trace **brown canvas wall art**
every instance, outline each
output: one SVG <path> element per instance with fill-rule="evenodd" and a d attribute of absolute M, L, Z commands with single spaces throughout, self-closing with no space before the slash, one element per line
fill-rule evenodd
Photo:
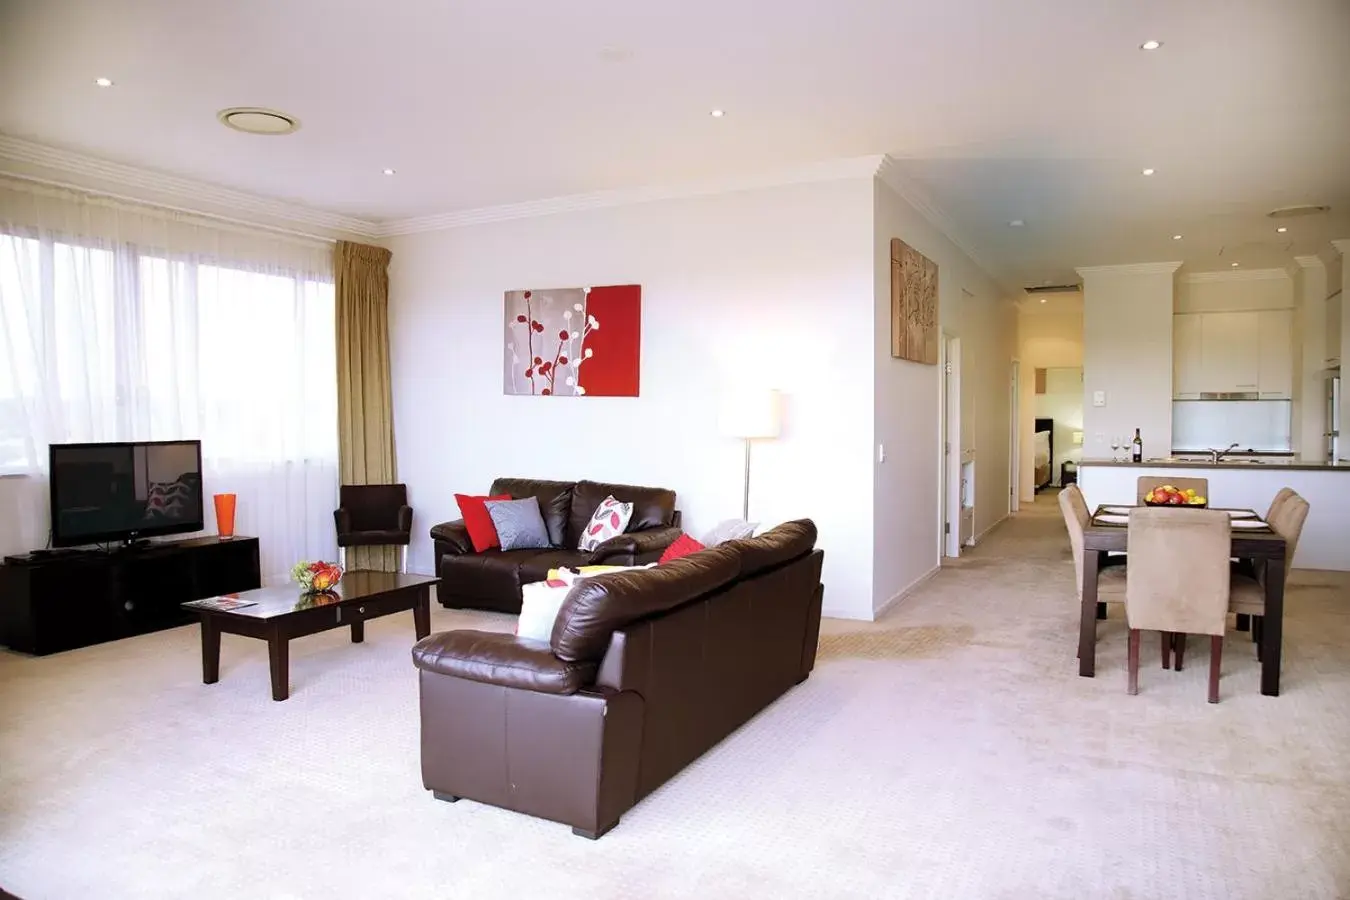
<path fill-rule="evenodd" d="M 938 265 L 930 260 L 898 238 L 891 240 L 891 352 L 893 357 L 934 365 L 938 363 Z"/>

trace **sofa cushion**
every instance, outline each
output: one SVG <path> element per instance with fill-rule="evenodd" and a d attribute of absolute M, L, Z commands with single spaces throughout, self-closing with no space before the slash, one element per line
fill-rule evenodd
<path fill-rule="evenodd" d="M 759 524 L 740 519 L 728 519 L 720 522 L 701 539 L 702 543 L 708 547 L 716 546 L 731 540 L 737 540 L 752 537 Z"/>
<path fill-rule="evenodd" d="M 707 548 L 706 546 L 686 533 L 682 533 L 661 555 L 658 561 L 659 564 L 664 564 Z"/>
<path fill-rule="evenodd" d="M 480 553 L 492 548 L 501 546 L 493 520 L 486 509 L 486 501 L 509 500 L 509 495 L 497 494 L 490 496 L 479 496 L 455 494 L 455 499 L 461 513 L 462 519 L 467 529 L 475 551 Z"/>
<path fill-rule="evenodd" d="M 671 525 L 673 521 L 676 497 L 672 490 L 631 485 L 598 483 L 584 480 L 576 483 L 571 499 L 571 508 L 566 539 L 566 546 L 577 546 L 583 531 L 601 502 L 611 495 L 620 502 L 633 503 L 633 513 L 626 530 L 631 532 Z"/>
<path fill-rule="evenodd" d="M 757 537 L 725 542 L 718 547 L 735 551 L 740 561 L 739 572 L 741 577 L 749 577 L 768 569 L 777 567 L 812 551 L 817 537 L 817 528 L 809 518 L 781 524 Z"/>
<path fill-rule="evenodd" d="M 546 580 L 550 570 L 561 568 L 578 568 L 588 562 L 588 555 L 576 550 L 553 549 L 549 550 L 530 551 L 528 555 L 522 559 L 520 566 L 520 583 L 527 583 Z"/>
<path fill-rule="evenodd" d="M 740 565 L 739 555 L 733 551 L 717 548 L 645 570 L 618 572 L 596 576 L 573 586 L 557 617 L 550 643 L 554 653 L 561 660 L 572 663 L 599 662 L 614 631 L 638 620 L 675 607 L 711 592 L 736 579 Z"/>
<path fill-rule="evenodd" d="M 632 517 L 634 504 L 619 501 L 611 495 L 606 497 L 596 509 L 580 536 L 577 547 L 581 551 L 592 552 L 603 543 L 624 533 Z"/>
<path fill-rule="evenodd" d="M 441 560 L 441 574 L 449 591 L 458 596 L 493 601 L 506 597 L 513 598 L 517 596 L 521 584 L 528 581 L 543 580 L 542 576 L 521 578 L 521 567 L 542 551 L 532 550 L 504 551 L 494 549 L 483 552 L 465 555 L 446 554 Z"/>
<path fill-rule="evenodd" d="M 567 595 L 570 585 L 560 582 L 555 586 L 546 581 L 526 584 L 522 585 L 522 603 L 516 626 L 516 635 L 523 639 L 535 640 L 548 644 L 557 615 Z"/>
<path fill-rule="evenodd" d="M 567 541 L 568 518 L 571 511 L 574 483 L 569 482 L 513 478 L 498 478 L 493 482 L 491 494 L 509 494 L 511 499 L 536 498 L 549 535 L 550 544 L 555 547 L 569 546 L 574 547 L 576 540 Z"/>
<path fill-rule="evenodd" d="M 494 525 L 503 550 L 524 549 L 546 549 L 551 547 L 550 539 L 536 497 L 528 497 L 517 500 L 488 501 L 485 505 Z"/>

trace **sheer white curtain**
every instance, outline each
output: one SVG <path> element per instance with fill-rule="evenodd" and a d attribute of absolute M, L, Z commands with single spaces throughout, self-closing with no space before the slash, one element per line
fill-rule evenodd
<path fill-rule="evenodd" d="M 332 247 L 326 243 L 253 231 L 183 215 L 34 185 L 0 182 L 0 477 L 0 506 L 17 509 L 17 517 L 0 526 L 0 549 L 10 552 L 46 545 L 48 524 L 46 469 L 48 444 L 73 441 L 201 439 L 207 532 L 215 531 L 212 493 L 238 494 L 236 532 L 260 537 L 264 577 L 280 577 L 297 559 L 335 556 L 333 513 L 337 492 L 336 368 Z"/>

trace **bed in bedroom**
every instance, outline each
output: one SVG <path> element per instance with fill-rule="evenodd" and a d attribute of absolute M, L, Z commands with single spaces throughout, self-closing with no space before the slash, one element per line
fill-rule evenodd
<path fill-rule="evenodd" d="M 1034 464 L 1034 488 L 1038 491 L 1053 484 L 1053 418 L 1035 418 L 1035 423 L 1033 456 Z"/>

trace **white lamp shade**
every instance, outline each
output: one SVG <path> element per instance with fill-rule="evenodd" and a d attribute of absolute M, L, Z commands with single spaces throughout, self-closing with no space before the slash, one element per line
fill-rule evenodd
<path fill-rule="evenodd" d="M 776 390 L 764 389 L 753 390 L 745 389 L 735 389 L 722 394 L 719 415 L 719 428 L 722 434 L 729 437 L 749 439 L 756 438 L 774 438 L 779 435 L 781 426 L 780 397 Z"/>
<path fill-rule="evenodd" d="M 1082 431 L 1074 431 L 1072 435 L 1072 440 L 1074 445 L 1082 445 L 1084 434 Z"/>

